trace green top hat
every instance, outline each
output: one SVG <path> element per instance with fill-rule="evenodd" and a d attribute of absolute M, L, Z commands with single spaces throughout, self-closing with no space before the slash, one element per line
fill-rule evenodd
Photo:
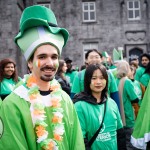
<path fill-rule="evenodd" d="M 123 58 L 122 50 L 116 50 L 114 47 L 113 52 L 113 61 L 116 62 L 124 59 Z"/>
<path fill-rule="evenodd" d="M 19 41 L 22 39 L 26 40 L 26 38 L 24 38 L 25 33 L 32 28 L 39 27 L 43 26 L 45 30 L 54 35 L 56 35 L 55 38 L 56 36 L 61 34 L 63 38 L 63 43 L 62 47 L 64 47 L 65 46 L 69 36 L 69 34 L 67 30 L 63 28 L 58 27 L 56 18 L 53 12 L 49 9 L 43 6 L 38 5 L 34 5 L 34 6 L 27 7 L 23 12 L 20 21 L 20 31 L 16 37 L 15 36 L 15 41 L 17 45 L 21 48 L 21 49 L 24 54 L 27 49 L 26 50 L 21 44 L 18 43 L 18 39 Z M 58 49 L 62 46 L 56 46 L 56 47 L 59 51 L 61 54 L 61 49 Z M 35 48 L 41 44 L 43 44 L 45 43 L 43 39 L 43 42 L 33 48 Z M 35 49 L 33 49 L 32 48 L 31 53 L 33 53 Z M 29 49 L 30 45 L 26 46 L 26 48 L 28 47 Z M 29 58 L 27 57 L 26 56 L 27 61 Z M 48 42 L 46 41 L 46 43 L 50 43 Z M 50 42 L 51 44 L 54 42 Z M 25 43 L 25 42 L 26 41 L 22 42 Z M 56 45 L 54 44 L 53 44 L 54 46 Z M 32 38 L 34 37 L 33 35 Z M 37 37 L 36 38 L 37 40 Z M 62 42 L 61 43 L 62 45 Z"/>

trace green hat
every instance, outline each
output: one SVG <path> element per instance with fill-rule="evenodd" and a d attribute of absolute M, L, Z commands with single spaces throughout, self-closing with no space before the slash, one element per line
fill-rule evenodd
<path fill-rule="evenodd" d="M 123 58 L 122 50 L 116 50 L 114 47 L 113 52 L 113 61 L 116 62 L 124 59 Z"/>
<path fill-rule="evenodd" d="M 15 36 L 15 41 L 18 46 L 19 46 L 23 53 L 24 54 L 25 54 L 27 50 L 28 50 L 28 55 L 25 55 L 26 60 L 28 60 L 38 46 L 43 45 L 41 44 L 49 43 L 55 46 L 59 51 L 60 54 L 63 46 L 64 47 L 68 39 L 69 35 L 68 31 L 66 29 L 58 27 L 56 18 L 53 12 L 49 9 L 43 6 L 38 5 L 34 5 L 34 6 L 27 7 L 23 12 L 20 21 L 20 31 L 16 37 Z M 29 33 L 29 31 L 32 32 L 32 34 L 34 33 L 36 34 L 32 36 L 32 42 L 34 43 L 28 42 L 30 43 L 29 45 L 25 40 L 30 41 L 27 37 L 31 36 L 31 33 Z M 42 35 L 39 37 L 39 40 L 37 37 L 37 31 L 42 31 L 38 34 Z M 51 35 L 51 38 L 52 41 L 48 40 L 47 34 Z M 58 40 L 58 39 L 60 40 L 60 35 L 61 37 L 62 41 L 58 41 L 58 46 L 57 44 L 56 46 L 56 41 L 55 40 Z M 35 43 L 38 45 L 32 47 L 31 45 L 34 45 Z M 56 38 L 53 43 L 53 40 L 52 40 L 54 37 Z M 41 41 L 41 43 L 39 42 L 36 43 L 37 40 L 40 41 Z M 29 49 L 31 50 L 29 52 L 28 48 Z M 35 40 L 33 39 L 35 36 Z M 43 39 L 44 40 L 41 39 L 40 38 L 44 38 Z M 45 39 L 46 37 L 46 41 L 44 41 Z M 35 49 L 31 49 L 31 47 L 33 48 Z M 42 28 L 43 26 L 43 29 L 39 29 Z M 62 43 L 60 44 L 59 43 L 59 42 Z M 60 46 L 61 44 L 63 45 L 61 46 Z M 36 28 L 39 27 L 41 28 Z M 25 33 L 27 32 L 28 34 Z M 43 32 L 44 30 L 44 34 Z M 25 41 L 23 41 L 24 39 Z M 63 36 L 63 39 L 62 38 Z"/>

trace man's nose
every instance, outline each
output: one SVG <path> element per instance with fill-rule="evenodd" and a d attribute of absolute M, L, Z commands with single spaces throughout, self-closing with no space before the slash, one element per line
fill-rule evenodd
<path fill-rule="evenodd" d="M 48 57 L 46 63 L 48 65 L 53 65 L 53 61 L 52 58 Z"/>

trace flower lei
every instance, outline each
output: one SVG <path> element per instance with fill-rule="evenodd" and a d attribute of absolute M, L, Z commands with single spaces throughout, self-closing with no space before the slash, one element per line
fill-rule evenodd
<path fill-rule="evenodd" d="M 44 110 L 45 107 L 42 100 L 41 95 L 40 95 L 38 86 L 37 86 L 35 77 L 33 75 L 29 75 L 27 76 L 26 77 L 26 85 L 29 89 L 28 94 L 30 103 L 31 103 L 30 107 L 31 115 L 34 127 L 37 137 L 37 143 L 40 143 L 40 146 L 45 150 L 58 150 L 58 142 L 61 142 L 63 138 L 64 130 L 64 124 L 62 123 L 63 113 L 62 115 L 63 109 L 61 108 L 61 104 L 60 102 L 61 100 L 57 93 L 57 90 L 61 88 L 60 87 L 59 83 L 55 80 L 51 81 L 50 83 L 51 97 L 50 101 L 52 109 L 53 116 L 51 121 L 53 126 L 53 137 L 52 139 L 48 138 L 48 132 L 46 129 L 47 125 L 48 126 L 45 121 L 46 119 L 45 113 L 47 113 Z"/>

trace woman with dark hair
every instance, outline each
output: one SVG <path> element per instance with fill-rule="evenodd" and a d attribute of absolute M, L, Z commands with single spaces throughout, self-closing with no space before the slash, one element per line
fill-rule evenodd
<path fill-rule="evenodd" d="M 85 141 L 86 149 L 99 150 L 109 149 L 110 150 L 124 150 L 126 149 L 125 142 L 125 135 L 124 131 L 123 126 L 118 108 L 115 102 L 109 97 L 107 92 L 108 84 L 108 75 L 104 66 L 96 64 L 97 65 L 89 65 L 86 70 L 85 72 L 84 85 L 84 91 L 80 93 L 75 95 L 73 100 L 75 104 L 76 111 L 77 111 L 82 130 L 83 136 Z"/>
<path fill-rule="evenodd" d="M 70 85 L 66 79 L 65 75 L 67 68 L 66 62 L 63 60 L 59 60 L 59 66 L 55 77 L 56 79 L 56 81 L 57 79 L 60 84 L 62 88 L 62 90 L 64 90 L 69 96 L 71 91 Z"/>
<path fill-rule="evenodd" d="M 0 65 L 0 96 L 2 100 L 11 93 L 15 86 L 21 78 L 18 77 L 17 69 L 16 68 L 16 64 L 12 59 L 8 58 L 1 60 Z"/>

